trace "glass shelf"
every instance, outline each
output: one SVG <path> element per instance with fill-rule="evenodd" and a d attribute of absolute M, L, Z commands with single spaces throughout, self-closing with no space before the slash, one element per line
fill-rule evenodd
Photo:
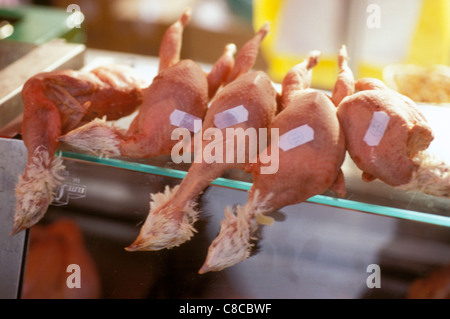
<path fill-rule="evenodd" d="M 343 165 L 343 169 L 347 185 L 347 198 L 337 198 L 331 192 L 309 198 L 307 202 L 391 217 L 437 225 L 450 227 L 450 200 L 417 193 L 409 193 L 397 190 L 377 181 L 369 183 L 362 182 L 359 177 L 359 173 L 356 168 L 352 166 L 352 162 L 347 158 Z M 189 166 L 185 164 L 175 164 L 171 162 L 169 156 L 162 156 L 151 159 L 130 161 L 123 158 L 101 158 L 96 156 L 63 150 L 58 153 L 64 158 L 83 161 L 117 168 L 163 176 L 182 180 L 187 173 Z M 240 171 L 233 171 L 213 181 L 211 185 L 229 188 L 242 191 L 248 191 L 252 185 L 251 175 Z"/>
<path fill-rule="evenodd" d="M 416 192 L 405 192 L 389 186 L 377 180 L 367 183 L 361 180 L 361 173 L 348 155 L 342 167 L 345 177 L 347 192 L 346 198 L 338 198 L 331 192 L 315 196 L 307 200 L 307 202 L 390 217 L 443 226 L 450 227 L 450 199 L 434 197 Z M 60 154 L 65 158 L 82 161 L 161 176 L 169 177 L 182 180 L 190 166 L 185 164 L 178 165 L 171 162 L 169 155 L 151 159 L 139 160 L 124 158 L 101 158 L 91 155 L 74 152 L 69 149 L 61 149 Z M 425 116 L 433 129 L 435 137 L 429 148 L 430 152 L 450 163 L 450 150 L 448 146 L 448 136 L 450 132 L 450 128 L 443 119 L 450 117 L 450 108 L 436 105 L 418 103 L 418 107 Z M 231 171 L 213 181 L 211 185 L 243 191 L 248 191 L 252 185 L 252 176 L 241 171 Z M 157 59 L 151 59 L 144 57 L 132 56 L 133 65 L 149 82 L 157 72 Z M 96 52 L 91 50 L 88 54 L 88 66 L 92 66 L 105 63 L 105 56 L 114 61 L 128 61 L 122 56 L 111 56 L 111 53 Z M 130 122 L 129 118 L 114 123 L 119 127 L 127 128 Z M 202 65 L 206 70 L 209 66 Z M 280 84 L 274 84 L 278 89 Z"/>

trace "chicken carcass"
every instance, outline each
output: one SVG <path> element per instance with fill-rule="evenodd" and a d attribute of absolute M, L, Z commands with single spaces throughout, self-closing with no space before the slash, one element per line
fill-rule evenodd
<path fill-rule="evenodd" d="M 219 177 L 226 171 L 233 168 L 243 169 L 251 159 L 250 140 L 247 147 L 243 148 L 236 141 L 250 130 L 255 130 L 257 135 L 253 142 L 258 143 L 259 139 L 259 128 L 267 128 L 276 111 L 277 105 L 277 93 L 268 76 L 262 71 L 249 72 L 253 66 L 258 52 L 259 45 L 269 30 L 269 25 L 265 24 L 241 49 L 236 58 L 235 66 L 228 79 L 229 83 L 214 97 L 202 123 L 201 148 L 196 148 L 193 162 L 181 183 L 172 189 L 166 188 L 165 193 L 151 194 L 150 212 L 135 242 L 125 249 L 129 251 L 146 250 L 158 250 L 178 246 L 191 238 L 195 231 L 194 225 L 199 213 L 195 208 L 196 199 L 212 181 Z M 204 151 L 213 148 L 222 155 L 222 159 L 217 161 L 210 161 L 203 158 Z M 234 147 L 232 160 L 225 160 L 225 155 L 218 149 L 225 151 L 230 143 Z M 227 138 L 220 139 L 216 136 L 207 136 L 208 129 L 215 129 Z M 243 135 L 238 134 L 231 136 L 226 135 L 228 129 L 232 129 L 236 132 L 240 131 Z M 239 149 L 245 153 L 244 159 L 238 159 Z M 230 115 L 229 123 L 225 118 Z M 237 112 L 232 117 L 232 112 Z"/>
<path fill-rule="evenodd" d="M 348 152 L 354 162 L 362 171 L 362 179 L 367 182 L 378 179 L 387 184 L 408 191 L 418 191 L 435 196 L 450 197 L 450 167 L 444 162 L 429 154 L 426 150 L 434 138 L 433 133 L 425 118 L 412 100 L 389 88 L 380 80 L 369 78 L 363 78 L 356 82 L 355 87 L 358 92 L 346 98 L 338 106 L 338 116 L 346 137 Z"/>
<path fill-rule="evenodd" d="M 329 96 L 322 92 L 309 88 L 311 70 L 318 62 L 319 52 L 313 51 L 307 59 L 290 70 L 282 81 L 281 111 L 273 120 L 270 127 L 279 129 L 279 138 L 274 138 L 265 153 L 269 153 L 280 147 L 278 171 L 273 174 L 260 174 L 262 163 L 250 164 L 249 169 L 253 176 L 253 184 L 249 192 L 248 202 L 243 206 L 237 205 L 235 213 L 229 206 L 225 210 L 225 218 L 222 222 L 219 234 L 210 245 L 206 259 L 198 273 L 202 274 L 211 271 L 218 271 L 231 266 L 249 257 L 258 224 L 269 225 L 274 222 L 267 214 L 286 206 L 303 202 L 313 196 L 332 190 L 340 197 L 344 197 L 346 193 L 345 182 L 341 168 L 346 152 L 344 135 L 340 127 L 336 112 L 336 108 Z M 352 93 L 352 73 L 341 72 L 333 97 L 335 101 L 343 97 L 343 92 Z M 341 61 L 341 71 L 346 65 L 346 61 Z"/>
<path fill-rule="evenodd" d="M 95 68 L 89 72 L 85 71 L 64 70 L 40 73 L 30 78 L 24 85 L 21 93 L 24 104 L 24 113 L 21 128 L 22 137 L 28 152 L 28 159 L 24 174 L 20 176 L 16 189 L 16 206 L 14 220 L 14 229 L 10 234 L 14 234 L 37 223 L 44 215 L 54 197 L 53 193 L 62 178 L 63 167 L 61 159 L 54 156 L 59 144 L 58 137 L 81 125 L 90 121 L 97 117 L 106 117 L 111 120 L 115 120 L 133 113 L 140 105 L 142 101 L 142 93 L 141 89 L 144 82 L 130 67 L 119 65 L 111 65 Z"/>
<path fill-rule="evenodd" d="M 180 18 L 168 28 L 162 40 L 159 52 L 159 71 L 149 87 L 144 89 L 142 106 L 126 132 L 109 125 L 100 119 L 91 122 L 61 137 L 61 141 L 79 150 L 100 156 L 113 157 L 123 156 L 134 158 L 147 158 L 169 154 L 176 141 L 171 139 L 171 133 L 178 125 L 183 125 L 192 130 L 192 119 L 203 119 L 210 100 L 227 79 L 234 65 L 234 55 L 236 48 L 234 44 L 226 45 L 224 52 L 207 75 L 201 68 L 200 65 L 189 59 L 180 60 L 183 30 L 190 20 L 192 10 L 186 9 Z"/>

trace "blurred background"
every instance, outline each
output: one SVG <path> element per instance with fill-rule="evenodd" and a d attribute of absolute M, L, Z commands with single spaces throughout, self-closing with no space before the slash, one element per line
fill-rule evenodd
<path fill-rule="evenodd" d="M 222 52 L 226 43 L 233 42 L 239 46 L 249 39 L 253 35 L 252 20 L 252 5 L 251 0 L 152 0 L 96 0 L 92 1 L 84 0 L 79 1 L 71 0 L 21 1 L 8 0 L 0 2 L 4 9 L 14 10 L 20 14 L 24 13 L 36 16 L 44 14 L 40 9 L 46 10 L 46 18 L 37 25 L 37 19 L 33 18 L 34 22 L 27 30 L 28 33 L 36 33 L 36 28 L 45 33 L 47 27 L 53 24 L 47 32 L 55 37 L 55 29 L 59 29 L 60 36 L 72 41 L 84 43 L 89 48 L 126 52 L 153 56 L 157 56 L 160 42 L 167 27 L 178 19 L 184 9 L 189 6 L 193 9 L 193 19 L 185 31 L 183 38 L 182 56 L 201 62 L 214 62 Z M 78 10 L 82 12 L 81 24 L 68 31 L 64 19 Z M 8 38 L 16 39 L 20 37 L 29 41 L 41 41 L 42 37 L 35 34 L 34 39 L 21 32 Z M 24 12 L 24 8 L 15 8 L 12 3 L 43 6 L 41 7 L 29 7 L 32 11 Z M 265 67 L 261 58 L 257 63 L 260 68 Z M 64 18 L 58 25 L 57 16 Z M 3 9 L 3 15 L 8 14 Z M 56 20 L 50 21 L 51 16 Z"/>
<path fill-rule="evenodd" d="M 426 65 L 435 64 L 448 65 L 450 55 L 450 0 L 275 0 L 91 0 L 0 0 L 3 30 L 7 20 L 11 21 L 17 30 L 8 36 L 10 27 L 0 32 L 4 38 L 41 42 L 51 37 L 64 37 L 70 41 L 81 42 L 92 48 L 156 56 L 162 36 L 168 25 L 177 19 L 185 7 L 190 6 L 193 10 L 193 20 L 185 30 L 182 56 L 200 62 L 213 63 L 221 53 L 226 43 L 233 42 L 239 47 L 253 35 L 254 31 L 266 21 L 271 21 L 271 33 L 263 43 L 262 52 L 255 67 L 268 71 L 275 81 L 280 81 L 288 69 L 306 56 L 309 51 L 317 49 L 322 51 L 321 64 L 315 69 L 313 85 L 328 89 L 333 85 L 337 70 L 336 57 L 340 46 L 346 43 L 350 57 L 350 63 L 357 77 L 368 76 L 382 78 L 383 67 L 390 64 L 407 63 Z M 66 20 L 71 14 L 72 28 L 67 29 Z M 17 8 L 17 4 L 28 7 Z"/>

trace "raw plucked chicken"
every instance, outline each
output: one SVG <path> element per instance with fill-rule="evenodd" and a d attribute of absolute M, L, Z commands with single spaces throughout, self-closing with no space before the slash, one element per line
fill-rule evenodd
<path fill-rule="evenodd" d="M 98 117 L 106 117 L 111 120 L 115 120 L 133 113 L 140 105 L 142 101 L 142 94 L 141 87 L 145 82 L 129 67 L 117 65 L 99 67 L 88 72 L 68 70 L 56 71 L 37 74 L 28 80 L 24 85 L 21 93 L 24 104 L 24 113 L 21 128 L 22 137 L 28 152 L 28 159 L 24 174 L 20 176 L 16 189 L 16 207 L 14 219 L 14 228 L 11 234 L 14 234 L 37 223 L 44 215 L 54 196 L 54 192 L 62 177 L 63 167 L 61 159 L 54 156 L 59 144 L 58 137 L 65 133 Z"/>
<path fill-rule="evenodd" d="M 171 133 L 175 128 L 183 123 L 192 123 L 193 119 L 203 119 L 211 99 L 219 88 L 225 83 L 234 65 L 235 46 L 231 44 L 226 46 L 223 54 L 214 65 L 210 73 L 206 74 L 197 63 L 188 59 L 180 60 L 183 30 L 190 20 L 192 10 L 186 9 L 178 20 L 168 28 L 162 40 L 159 52 L 159 71 L 149 87 L 143 90 L 143 103 L 138 113 L 125 133 L 99 119 L 98 119 L 59 138 L 65 143 L 77 149 L 100 156 L 112 157 L 123 156 L 134 158 L 146 158 L 170 154 L 173 147 L 178 141 L 171 139 Z M 193 130 L 192 124 L 184 124 L 186 128 Z"/>
<path fill-rule="evenodd" d="M 181 184 L 171 189 L 167 187 L 165 193 L 151 194 L 150 212 L 135 242 L 125 249 L 129 251 L 144 250 L 156 250 L 178 246 L 191 238 L 195 231 L 194 224 L 198 217 L 199 212 L 195 209 L 196 199 L 212 181 L 219 177 L 228 170 L 234 168 L 243 169 L 251 157 L 250 146 L 240 150 L 245 152 L 245 157 L 240 161 L 238 157 L 240 144 L 236 142 L 235 136 L 229 137 L 226 132 L 228 128 L 239 129 L 246 133 L 248 129 L 254 129 L 259 136 L 259 128 L 267 128 L 276 112 L 277 93 L 268 76 L 262 71 L 249 72 L 253 66 L 257 55 L 259 46 L 269 30 L 269 25 L 265 24 L 241 49 L 236 58 L 235 66 L 228 79 L 228 83 L 213 99 L 202 126 L 201 147 L 195 149 L 195 158 Z M 205 150 L 214 149 L 224 157 L 218 161 L 210 161 L 203 157 Z M 234 143 L 233 156 L 232 160 L 225 160 L 227 147 L 230 143 Z M 223 139 L 214 136 L 206 137 L 209 128 L 220 130 Z"/>
<path fill-rule="evenodd" d="M 362 171 L 362 177 L 364 181 L 370 181 L 378 179 L 387 184 L 408 191 L 418 191 L 435 196 L 450 197 L 450 168 L 447 164 L 427 153 L 426 150 L 434 138 L 433 133 L 425 118 L 418 109 L 412 100 L 386 87 L 382 81 L 369 78 L 362 78 L 355 83 L 355 87 L 358 92 L 346 98 L 338 106 L 338 116 L 346 137 L 348 152 L 354 162 Z"/>
<path fill-rule="evenodd" d="M 249 192 L 248 202 L 243 206 L 237 205 L 234 212 L 230 206 L 225 209 L 225 218 L 221 223 L 220 232 L 209 247 L 207 258 L 198 273 L 202 274 L 211 271 L 218 271 L 244 260 L 249 257 L 253 240 L 259 224 L 270 225 L 273 221 L 267 214 L 286 206 L 302 202 L 315 195 L 321 194 L 330 189 L 343 198 L 346 193 L 345 182 L 341 167 L 345 157 L 345 140 L 336 113 L 336 108 L 329 96 L 319 91 L 309 88 L 311 70 L 318 62 L 319 52 L 313 51 L 307 59 L 290 70 L 282 81 L 281 111 L 274 119 L 269 128 L 279 128 L 279 139 L 273 138 L 266 152 L 270 153 L 279 148 L 279 160 L 278 171 L 272 174 L 260 174 L 262 163 L 250 164 L 249 169 L 253 175 L 253 184 Z M 352 87 L 346 87 L 346 83 L 352 85 L 352 74 L 338 78 L 336 92 L 342 97 L 345 92 L 352 93 Z M 344 60 L 340 67 L 347 65 Z M 336 93 L 333 97 L 337 99 Z"/>

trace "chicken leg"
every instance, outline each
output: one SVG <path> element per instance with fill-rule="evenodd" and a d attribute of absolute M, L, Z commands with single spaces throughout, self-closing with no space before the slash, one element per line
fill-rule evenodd
<path fill-rule="evenodd" d="M 236 58 L 235 67 L 230 74 L 229 82 L 214 98 L 202 124 L 202 147 L 195 152 L 195 159 L 182 182 L 171 190 L 167 188 L 164 194 L 153 194 L 150 212 L 135 242 L 125 249 L 129 251 L 144 250 L 156 250 L 178 246 L 191 238 L 195 231 L 193 225 L 197 219 L 199 213 L 195 208 L 195 200 L 213 180 L 219 177 L 227 170 L 233 168 L 239 168 L 243 169 L 252 157 L 249 147 L 245 147 L 245 156 L 244 160 L 239 160 L 237 146 L 233 151 L 233 158 L 229 161 L 223 159 L 219 162 L 209 162 L 202 157 L 207 149 L 213 148 L 226 150 L 228 145 L 238 139 L 238 135 L 229 137 L 226 132 L 228 128 L 233 128 L 235 132 L 241 129 L 243 134 L 253 129 L 266 128 L 275 114 L 277 93 L 267 75 L 263 71 L 248 72 L 254 64 L 259 45 L 267 33 L 269 27 L 266 23 L 257 33 L 241 50 Z M 248 118 L 238 123 L 233 123 L 223 128 L 217 122 L 217 118 L 237 107 L 248 114 Z M 209 128 L 217 128 L 219 125 L 222 136 L 228 136 L 222 140 L 217 140 L 206 137 L 206 133 Z M 259 141 L 259 134 L 255 140 Z"/>
<path fill-rule="evenodd" d="M 336 107 L 338 107 L 342 100 L 346 97 L 354 94 L 355 90 L 355 81 L 353 73 L 348 64 L 348 55 L 346 46 L 342 45 L 339 52 L 338 59 L 338 63 L 339 71 L 335 85 L 332 94 L 331 98 Z"/>

